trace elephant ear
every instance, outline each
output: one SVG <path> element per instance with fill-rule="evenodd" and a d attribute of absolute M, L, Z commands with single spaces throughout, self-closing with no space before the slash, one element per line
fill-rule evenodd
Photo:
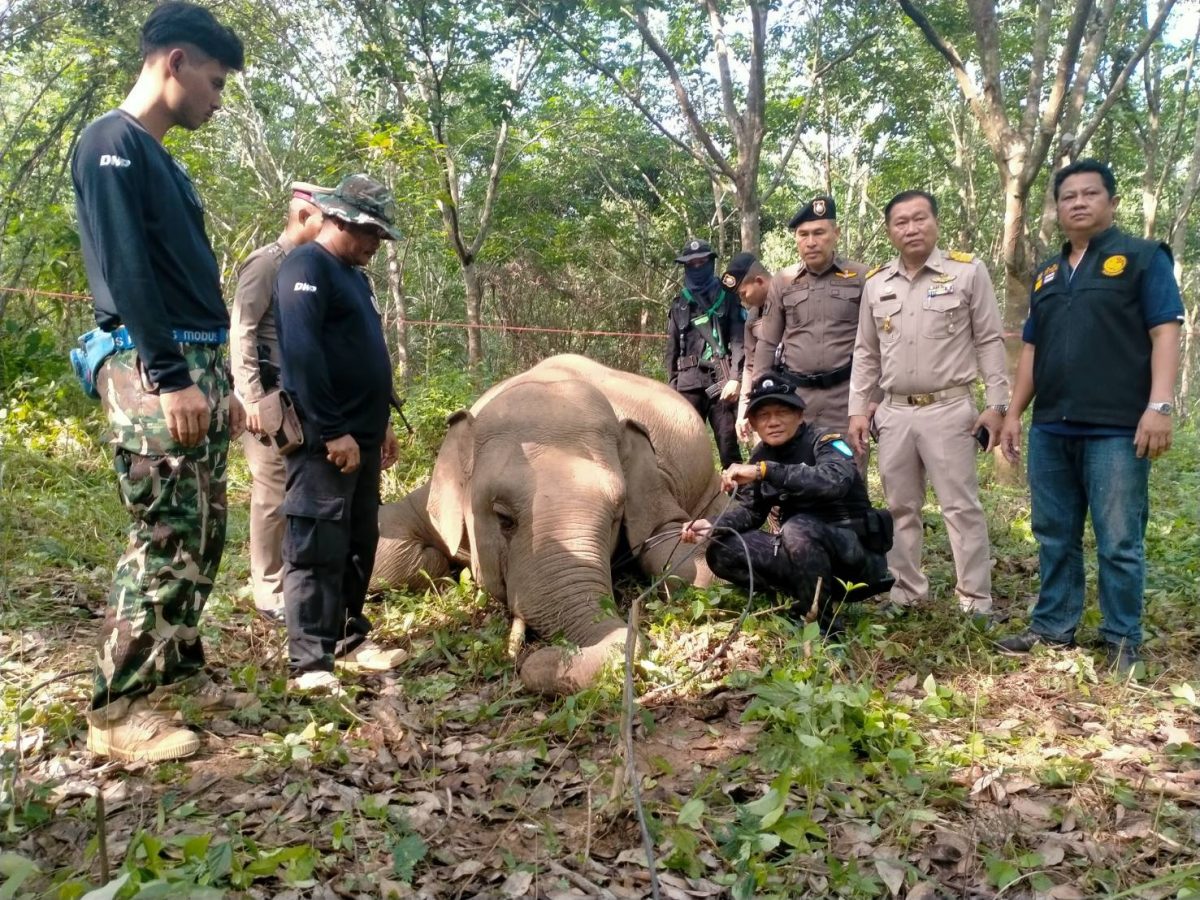
<path fill-rule="evenodd" d="M 625 479 L 626 499 L 624 517 L 626 536 L 632 548 L 638 548 L 665 525 L 673 522 L 682 523 L 691 519 L 672 494 L 669 483 L 658 466 L 657 455 L 648 433 L 637 421 L 623 418 L 620 422 L 621 432 L 619 452 Z"/>
<path fill-rule="evenodd" d="M 464 525 L 469 514 L 468 484 L 473 463 L 474 417 L 468 410 L 459 410 L 448 419 L 448 430 L 440 448 L 430 481 L 427 508 L 430 521 L 438 535 L 448 547 L 450 556 L 455 556 L 462 545 Z"/>

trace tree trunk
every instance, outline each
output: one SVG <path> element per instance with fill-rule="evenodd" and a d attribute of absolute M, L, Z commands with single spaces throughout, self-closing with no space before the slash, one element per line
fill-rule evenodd
<path fill-rule="evenodd" d="M 398 251 L 394 241 L 385 242 L 387 265 L 387 279 L 390 307 L 396 317 L 395 323 L 396 345 L 396 367 L 401 380 L 407 383 L 409 377 L 408 364 L 408 334 L 406 300 L 403 289 L 403 281 L 404 259 Z M 406 256 L 408 246 L 407 241 L 404 248 Z"/>
<path fill-rule="evenodd" d="M 1009 176 L 1004 183 L 1005 206 L 1003 219 L 1002 252 L 1005 270 L 1003 297 L 1003 320 L 1007 329 L 1019 327 L 1023 321 L 1028 303 L 1030 268 L 1025 241 L 1024 218 L 1028 190 L 1023 190 L 1016 176 Z"/>
<path fill-rule="evenodd" d="M 468 366 L 473 374 L 477 374 L 482 361 L 481 322 L 481 314 L 483 295 L 482 277 L 476 262 L 472 261 L 461 266 L 466 290 L 467 343 L 468 357 Z"/>

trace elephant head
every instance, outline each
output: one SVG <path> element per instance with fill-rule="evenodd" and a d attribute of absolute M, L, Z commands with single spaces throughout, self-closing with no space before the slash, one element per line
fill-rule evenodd
<path fill-rule="evenodd" d="M 542 636 L 564 635 L 579 651 L 550 647 L 535 651 L 521 666 L 521 680 L 528 688 L 545 693 L 572 692 L 591 682 L 611 652 L 626 640 L 626 622 L 602 610 L 602 599 L 612 594 L 611 559 L 623 530 L 629 546 L 637 548 L 672 522 L 677 527 L 691 517 L 678 503 L 659 466 L 647 430 L 632 420 L 618 418 L 606 396 L 586 381 L 574 377 L 508 381 L 475 405 L 473 412 L 463 410 L 452 416 L 430 480 L 427 503 L 428 521 L 452 557 L 467 544 L 475 580 Z M 643 564 L 657 570 L 678 562 L 685 578 L 694 579 L 695 548 L 668 541 L 642 556 Z"/>

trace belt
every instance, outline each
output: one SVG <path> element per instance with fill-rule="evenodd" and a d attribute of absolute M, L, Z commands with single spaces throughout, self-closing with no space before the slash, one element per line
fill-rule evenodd
<path fill-rule="evenodd" d="M 705 360 L 696 355 L 678 356 L 677 363 L 677 369 L 681 371 L 698 367 L 703 369 L 714 370 L 714 363 L 710 360 Z"/>
<path fill-rule="evenodd" d="M 887 393 L 888 400 L 895 404 L 921 407 L 930 405 L 939 401 L 970 395 L 972 389 L 970 385 L 960 385 L 942 390 L 928 393 L 909 394 Z"/>
<path fill-rule="evenodd" d="M 228 342 L 228 330 L 223 328 L 214 330 L 176 329 L 172 331 L 173 339 L 178 343 L 204 344 L 211 345 L 222 345 Z M 135 348 L 135 344 L 126 327 L 122 325 L 110 333 L 118 350 L 127 350 Z"/>
<path fill-rule="evenodd" d="M 848 381 L 851 376 L 852 363 L 848 363 L 841 367 L 824 373 L 796 373 L 795 377 L 801 387 L 827 389 Z"/>

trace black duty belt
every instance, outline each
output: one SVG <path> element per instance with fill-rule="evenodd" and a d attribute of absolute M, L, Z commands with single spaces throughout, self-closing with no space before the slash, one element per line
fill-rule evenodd
<path fill-rule="evenodd" d="M 677 369 L 681 371 L 693 368 L 700 367 L 704 369 L 712 370 L 715 366 L 711 360 L 701 359 L 699 355 L 694 355 L 680 356 L 677 360 Z"/>
<path fill-rule="evenodd" d="M 824 373 L 795 373 L 795 377 L 801 387 L 827 389 L 848 381 L 851 376 L 852 363 L 847 363 L 846 365 Z"/>

